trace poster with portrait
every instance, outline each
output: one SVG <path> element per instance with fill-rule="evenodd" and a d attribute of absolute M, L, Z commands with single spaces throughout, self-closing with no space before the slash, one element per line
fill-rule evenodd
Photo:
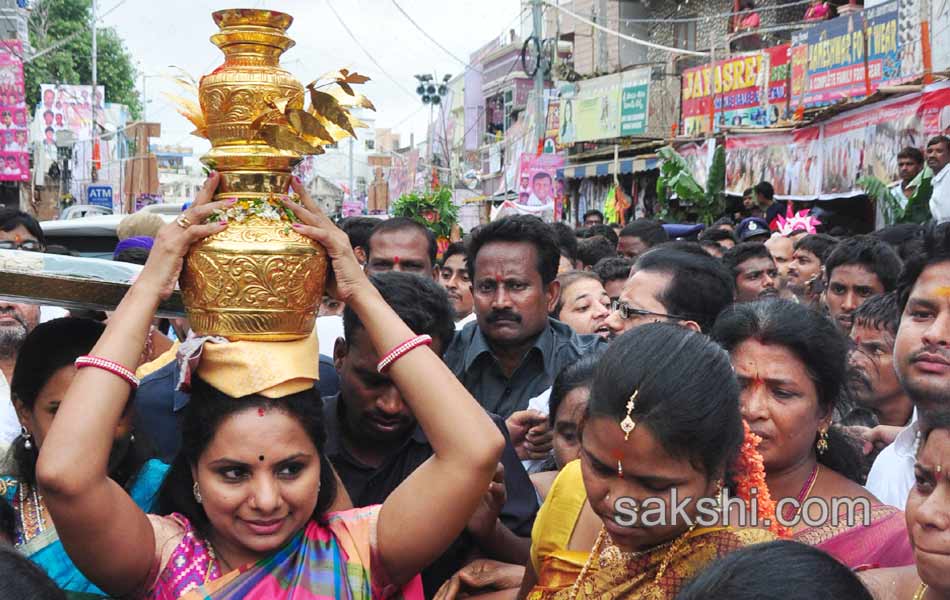
<path fill-rule="evenodd" d="M 521 154 L 519 168 L 518 199 L 505 201 L 501 206 L 492 211 L 492 220 L 512 214 L 531 214 L 549 222 L 555 219 L 557 200 L 564 195 L 563 180 L 557 179 L 557 170 L 564 165 L 564 157 L 554 154 L 537 154 L 526 152 Z"/>
<path fill-rule="evenodd" d="M 30 181 L 29 147 L 27 129 L 27 111 L 25 101 L 25 91 L 22 58 L 22 42 L 14 40 L 0 41 L 0 181 Z"/>
<path fill-rule="evenodd" d="M 41 98 L 35 114 L 37 119 L 41 119 L 41 128 L 45 137 L 55 139 L 55 133 L 62 130 L 68 130 L 75 134 L 78 140 L 88 140 L 91 136 L 93 105 L 94 101 L 99 120 L 103 118 L 105 107 L 105 86 L 97 86 L 95 93 L 90 85 L 41 84 Z"/>

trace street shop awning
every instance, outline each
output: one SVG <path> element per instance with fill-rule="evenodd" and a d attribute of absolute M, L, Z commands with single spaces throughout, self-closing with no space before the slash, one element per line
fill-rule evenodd
<path fill-rule="evenodd" d="M 557 178 L 572 179 L 579 179 L 587 177 L 602 176 L 617 174 L 628 174 L 659 168 L 659 162 L 658 158 L 623 158 L 616 161 L 612 160 L 606 160 L 566 166 L 557 170 Z"/>

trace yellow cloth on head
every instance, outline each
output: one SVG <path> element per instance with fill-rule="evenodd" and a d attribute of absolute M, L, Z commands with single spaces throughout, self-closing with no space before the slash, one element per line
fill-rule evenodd
<path fill-rule="evenodd" d="M 135 376 L 140 380 L 166 366 L 177 358 L 177 352 L 181 342 L 175 341 L 169 349 L 153 360 L 143 364 L 136 369 Z"/>
<path fill-rule="evenodd" d="M 224 344 L 205 343 L 197 370 L 198 376 L 218 390 L 234 398 L 238 398 L 250 395 L 258 395 L 269 398 L 278 398 L 310 389 L 319 378 L 319 347 L 316 333 L 302 340 L 278 342 L 237 341 Z"/>

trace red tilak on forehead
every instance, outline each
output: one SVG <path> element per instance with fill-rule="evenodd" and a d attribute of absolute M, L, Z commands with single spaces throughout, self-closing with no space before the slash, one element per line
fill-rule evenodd
<path fill-rule="evenodd" d="M 502 275 L 496 275 L 495 278 L 497 283 L 502 283 L 504 279 Z"/>
<path fill-rule="evenodd" d="M 393 258 L 393 262 L 394 264 L 398 264 L 400 261 L 400 260 L 399 256 L 394 256 Z"/>
<path fill-rule="evenodd" d="M 265 410 L 263 407 L 259 407 L 258 410 L 258 415 L 261 417 L 265 416 Z"/>
<path fill-rule="evenodd" d="M 754 388 L 762 387 L 765 386 L 765 381 L 761 376 L 756 373 L 752 380 L 751 386 Z"/>

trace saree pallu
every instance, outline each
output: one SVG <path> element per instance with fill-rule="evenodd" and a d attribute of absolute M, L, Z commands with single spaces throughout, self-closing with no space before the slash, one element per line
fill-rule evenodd
<path fill-rule="evenodd" d="M 794 535 L 795 540 L 823 550 L 853 570 L 907 566 L 914 564 L 914 554 L 906 528 L 904 513 L 898 509 L 887 505 L 878 505 L 871 508 L 869 525 L 863 525 L 864 515 L 860 503 L 856 508 L 854 521 L 860 524 L 849 526 L 846 522 L 835 525 L 830 523 L 822 526 L 801 530 Z"/>
<path fill-rule="evenodd" d="M 247 565 L 204 584 L 191 586 L 180 595 L 170 593 L 169 586 L 181 580 L 177 573 L 189 567 L 188 562 L 199 557 L 194 552 L 187 559 L 183 553 L 174 553 L 149 598 L 180 598 L 184 600 L 325 600 L 329 599 L 352 600 L 369 600 L 373 598 L 388 598 L 414 600 L 423 598 L 421 579 L 417 576 L 404 586 L 396 586 L 389 582 L 381 566 L 375 537 L 379 505 L 330 514 L 327 527 L 313 520 L 288 543 L 271 555 L 255 563 Z"/>
<path fill-rule="evenodd" d="M 17 545 L 15 549 L 44 570 L 59 588 L 69 593 L 87 594 L 90 598 L 107 596 L 86 578 L 73 563 L 59 539 L 54 524 L 50 524 L 43 532 Z M 129 489 L 129 495 L 138 506 L 146 512 L 153 510 L 159 489 L 170 466 L 158 460 L 150 460 L 145 463 Z M 18 520 L 17 527 L 19 536 L 20 512 L 19 491 L 20 483 L 15 477 L 0 477 L 0 492 L 14 507 Z"/>

